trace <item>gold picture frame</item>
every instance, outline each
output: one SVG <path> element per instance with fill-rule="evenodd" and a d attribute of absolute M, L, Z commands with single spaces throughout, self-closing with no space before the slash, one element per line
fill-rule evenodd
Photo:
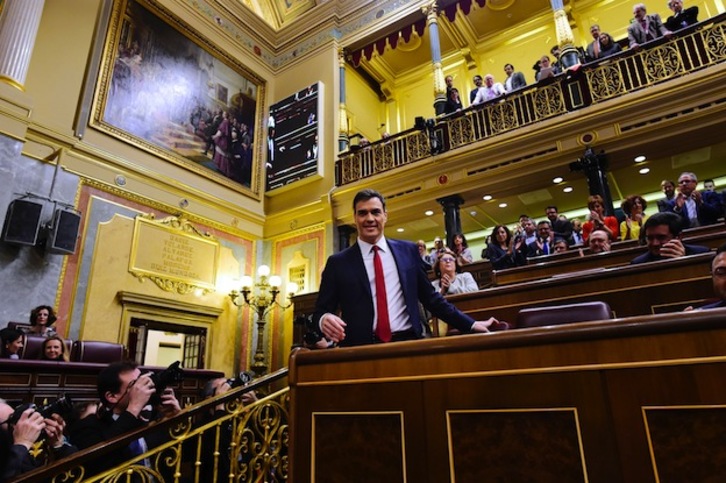
<path fill-rule="evenodd" d="M 92 105 L 91 126 L 160 157 L 256 199 L 260 199 L 264 139 L 262 116 L 264 109 L 264 82 L 260 77 L 206 39 L 154 0 L 116 0 L 113 6 Z"/>

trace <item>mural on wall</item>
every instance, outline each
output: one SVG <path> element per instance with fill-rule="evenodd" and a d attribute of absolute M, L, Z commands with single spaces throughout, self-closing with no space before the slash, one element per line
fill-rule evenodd
<path fill-rule="evenodd" d="M 115 4 L 105 44 L 102 65 L 94 99 L 92 124 L 113 135 L 244 193 L 259 196 L 260 151 L 260 129 L 264 95 L 264 86 L 260 78 L 206 40 L 162 7 L 154 0 L 117 0 Z"/>

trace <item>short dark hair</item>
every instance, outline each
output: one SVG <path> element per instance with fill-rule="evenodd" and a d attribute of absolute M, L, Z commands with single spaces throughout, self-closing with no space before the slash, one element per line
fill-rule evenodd
<path fill-rule="evenodd" d="M 512 69 L 513 70 L 514 70 L 514 66 L 510 63 L 506 63 L 508 64 L 505 64 L 504 68 L 506 69 L 507 67 L 511 67 Z"/>
<path fill-rule="evenodd" d="M 41 310 L 46 309 L 49 314 L 48 321 L 47 325 L 50 326 L 56 322 L 57 318 L 56 314 L 52 306 L 45 305 L 40 305 L 31 310 L 29 321 L 32 326 L 35 326 L 37 323 L 37 319 L 38 315 Z"/>
<path fill-rule="evenodd" d="M 726 252 L 726 243 L 723 243 L 716 251 L 716 255 L 718 255 L 722 253 Z"/>
<path fill-rule="evenodd" d="M 97 382 L 97 389 L 99 398 L 104 405 L 109 406 L 110 404 L 105 397 L 105 392 L 117 393 L 121 387 L 120 375 L 124 373 L 133 371 L 138 367 L 138 363 L 128 360 L 111 363 L 106 368 L 102 369 L 98 375 Z"/>
<path fill-rule="evenodd" d="M 560 50 L 560 46 L 556 44 L 550 49 L 550 53 L 552 53 L 554 55 L 555 50 Z"/>
<path fill-rule="evenodd" d="M 679 236 L 682 230 L 682 219 L 678 214 L 670 212 L 660 212 L 654 214 L 647 219 L 643 227 L 644 234 L 648 228 L 664 225 L 668 226 L 671 234 L 675 237 Z"/>
<path fill-rule="evenodd" d="M 621 203 L 621 207 L 623 211 L 626 215 L 631 215 L 632 209 L 635 205 L 635 201 L 639 200 L 642 206 L 643 210 L 645 210 L 647 206 L 647 202 L 642 196 L 638 195 L 630 195 Z"/>
<path fill-rule="evenodd" d="M 714 183 L 715 185 L 715 183 L 713 179 L 707 179 L 703 180 L 703 182 L 704 184 L 710 182 L 710 183 Z"/>
<path fill-rule="evenodd" d="M 384 211 L 386 210 L 386 203 L 384 198 L 382 194 L 375 190 L 371 189 L 363 189 L 356 194 L 353 200 L 353 211 L 355 212 L 357 204 L 362 201 L 366 201 L 373 198 L 377 198 L 381 201 Z"/>
<path fill-rule="evenodd" d="M 462 232 L 458 232 L 454 234 L 451 239 L 452 241 L 452 249 L 454 245 L 454 240 L 457 236 L 462 238 L 462 245 L 466 248 L 468 247 L 468 243 L 465 236 Z"/>
<path fill-rule="evenodd" d="M 547 219 L 548 220 L 542 220 L 537 223 L 537 227 L 539 227 L 541 225 L 545 224 L 551 227 L 552 226 L 551 222 Z"/>
<path fill-rule="evenodd" d="M 545 213 L 548 210 L 553 209 L 558 212 L 559 212 L 558 207 L 554 205 L 550 205 L 545 208 Z"/>
<path fill-rule="evenodd" d="M 0 339 L 3 345 L 2 349 L 4 350 L 4 345 L 14 341 L 23 336 L 23 332 L 19 330 L 12 328 L 6 327 L 0 331 Z"/>

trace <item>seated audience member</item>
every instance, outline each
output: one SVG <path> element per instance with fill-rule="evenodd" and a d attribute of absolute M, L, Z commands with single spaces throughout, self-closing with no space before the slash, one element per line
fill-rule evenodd
<path fill-rule="evenodd" d="M 665 27 L 669 30 L 673 32 L 698 22 L 697 18 L 699 11 L 698 6 L 692 6 L 686 9 L 683 8 L 683 0 L 669 0 L 668 6 L 674 14 L 668 17 L 665 23 Z"/>
<path fill-rule="evenodd" d="M 0 474 L 0 481 L 8 481 L 24 473 L 40 467 L 47 463 L 67 456 L 77 451 L 75 447 L 67 443 L 63 434 L 65 425 L 63 418 L 54 413 L 51 418 L 45 418 L 33 408 L 27 408 L 13 425 L 9 421 L 15 410 L 7 404 L 5 400 L 0 399 L 0 431 L 9 436 L 12 442 L 5 465 Z M 43 451 L 37 453 L 31 450 L 44 432 L 46 438 L 43 444 L 49 448 L 49 452 Z M 40 458 L 46 454 L 48 458 Z"/>
<path fill-rule="evenodd" d="M 616 216 L 606 216 L 603 198 L 599 195 L 593 195 L 588 198 L 588 207 L 590 210 L 590 219 L 583 224 L 583 238 L 586 243 L 590 233 L 597 229 L 601 229 L 607 232 L 611 240 L 617 240 L 619 233 L 618 222 Z"/>
<path fill-rule="evenodd" d="M 600 54 L 599 58 L 604 58 L 621 52 L 622 50 L 621 46 L 616 42 L 614 40 L 610 34 L 606 33 L 601 33 L 599 42 L 601 47 Z"/>
<path fill-rule="evenodd" d="M 611 250 L 610 241 L 608 233 L 603 230 L 596 230 L 590 234 L 588 241 L 588 247 L 590 248 L 590 252 L 594 254 L 608 252 Z"/>
<path fill-rule="evenodd" d="M 698 181 L 696 175 L 691 172 L 683 172 L 678 179 L 678 189 L 679 193 L 669 203 L 669 210 L 677 214 L 682 218 L 683 228 L 702 226 L 714 224 L 718 223 L 718 219 L 723 215 L 723 210 L 721 198 L 716 192 L 710 191 L 705 191 L 701 192 L 696 189 Z"/>
<path fill-rule="evenodd" d="M 501 96 L 505 94 L 505 90 L 501 83 L 495 83 L 493 75 L 487 74 L 484 79 L 484 86 L 478 88 L 478 91 L 471 105 L 478 105 Z"/>
<path fill-rule="evenodd" d="M 479 90 L 483 85 L 483 80 L 482 76 L 477 74 L 473 78 L 473 82 L 475 86 L 470 92 L 470 105 L 473 105 L 476 97 Z"/>
<path fill-rule="evenodd" d="M 536 80 L 539 81 L 552 77 L 560 73 L 558 68 L 554 65 L 552 65 L 549 56 L 544 55 L 540 58 L 539 65 L 539 69 L 536 74 Z"/>
<path fill-rule="evenodd" d="M 468 244 L 465 237 L 462 233 L 456 233 L 453 238 L 453 245 L 451 249 L 456 255 L 458 264 L 462 266 L 473 262 L 473 255 L 468 247 Z"/>
<path fill-rule="evenodd" d="M 68 362 L 69 358 L 67 347 L 63 339 L 58 336 L 50 336 L 44 340 L 41 346 L 41 351 L 39 357 L 40 360 L 56 361 L 63 362 L 63 361 Z"/>
<path fill-rule="evenodd" d="M 680 239 L 682 227 L 682 222 L 680 217 L 674 213 L 667 212 L 654 214 L 648 218 L 643 227 L 648 248 L 648 252 L 633 259 L 630 264 L 637 264 L 660 260 L 668 258 L 674 258 L 708 252 L 708 248 L 703 246 L 683 244 Z"/>
<path fill-rule="evenodd" d="M 717 249 L 715 258 L 713 259 L 711 271 L 714 290 L 716 296 L 720 297 L 719 301 L 701 307 L 701 309 L 723 308 L 726 307 L 726 244 L 723 244 Z"/>
<path fill-rule="evenodd" d="M 590 27 L 590 33 L 593 39 L 592 43 L 589 43 L 586 49 L 586 59 L 589 63 L 601 57 L 601 48 L 599 40 L 601 31 L 599 24 L 595 24 Z"/>
<path fill-rule="evenodd" d="M 626 216 L 626 220 L 620 223 L 620 228 L 621 240 L 639 239 L 641 228 L 644 223 L 648 218 L 643 211 L 647 208 L 647 203 L 645 199 L 639 195 L 630 195 L 621 203 L 621 207 Z"/>
<path fill-rule="evenodd" d="M 148 419 L 146 412 L 150 400 L 156 389 L 149 373 L 142 374 L 135 363 L 131 361 L 114 362 L 101 370 L 98 376 L 97 389 L 101 404 L 95 416 L 88 416 L 74 425 L 71 439 L 79 448 L 84 449 L 104 441 L 112 439 L 130 431 L 147 425 L 152 419 L 172 417 L 181 411 L 179 404 L 171 388 L 166 388 L 160 396 L 161 403 L 153 409 Z M 101 471 L 109 469 L 145 452 L 149 448 L 160 444 L 168 435 L 157 432 L 131 442 L 129 446 L 118 451 L 104 456 L 103 461 L 96 461 L 92 470 Z"/>
<path fill-rule="evenodd" d="M 444 114 L 451 114 L 455 112 L 463 110 L 463 105 L 460 98 L 458 88 L 453 87 L 448 90 L 448 94 L 446 102 L 444 109 Z"/>
<path fill-rule="evenodd" d="M 526 87 L 527 84 L 524 76 L 522 72 L 515 71 L 513 65 L 508 63 L 504 66 L 504 70 L 507 76 L 507 77 L 504 83 L 504 90 L 508 93 L 521 88 Z"/>
<path fill-rule="evenodd" d="M 554 236 L 552 232 L 551 223 L 547 220 L 542 220 L 537 225 L 537 237 L 535 241 L 527 246 L 527 258 L 529 258 L 546 255 L 554 254 L 554 249 L 553 245 L 554 241 Z"/>
<path fill-rule="evenodd" d="M 646 8 L 643 3 L 638 3 L 633 8 L 634 21 L 627 28 L 630 49 L 636 49 L 647 42 L 662 37 L 670 37 L 672 33 L 666 28 L 658 14 L 647 15 Z"/>
<path fill-rule="evenodd" d="M 427 250 L 426 243 L 422 240 L 418 240 L 417 245 L 421 258 L 427 271 L 431 269 L 433 265 L 432 259 Z"/>
<path fill-rule="evenodd" d="M 573 246 L 580 246 L 584 244 L 584 241 L 582 231 L 582 223 L 580 219 L 573 219 L 571 222 L 572 228 L 573 228 L 571 237 Z"/>
<path fill-rule="evenodd" d="M 2 344 L 0 348 L 0 355 L 2 358 L 13 359 L 19 359 L 21 350 L 24 346 L 24 334 L 18 330 L 6 327 L 0 331 L 0 340 Z"/>
<path fill-rule="evenodd" d="M 555 253 L 562 253 L 567 251 L 569 247 L 567 242 L 562 238 L 560 238 L 556 237 L 554 242 L 553 247 Z"/>
<path fill-rule="evenodd" d="M 554 236 L 565 239 L 569 243 L 571 244 L 573 227 L 571 222 L 565 218 L 561 218 L 559 215 L 557 206 L 551 205 L 546 207 L 545 213 L 550 223 Z"/>
<path fill-rule="evenodd" d="M 503 225 L 497 225 L 494 228 L 490 237 L 491 241 L 483 252 L 481 257 L 489 259 L 494 269 L 499 270 L 510 268 L 525 264 L 526 261 L 522 255 L 521 250 L 524 245 L 524 236 L 521 232 L 517 235 L 513 237 L 509 229 Z"/>
<path fill-rule="evenodd" d="M 675 198 L 675 182 L 668 180 L 663 180 L 661 183 L 661 189 L 664 193 L 665 197 L 657 201 L 658 212 L 665 212 L 670 211 L 669 206 L 670 201 Z"/>
<path fill-rule="evenodd" d="M 56 334 L 55 329 L 51 326 L 56 322 L 57 318 L 53 308 L 47 305 L 42 305 L 34 308 L 31 312 L 29 320 L 31 325 L 31 329 L 29 333 L 48 337 Z"/>
<path fill-rule="evenodd" d="M 470 272 L 462 272 L 457 259 L 452 250 L 446 248 L 439 258 L 434 266 L 434 271 L 437 277 L 432 283 L 435 289 L 444 295 L 474 292 L 478 290 L 478 286 Z"/>

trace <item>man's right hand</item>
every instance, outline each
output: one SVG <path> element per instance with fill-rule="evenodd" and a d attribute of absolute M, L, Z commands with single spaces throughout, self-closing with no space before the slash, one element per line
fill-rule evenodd
<path fill-rule="evenodd" d="M 22 445 L 30 449 L 37 440 L 42 432 L 45 428 L 46 424 L 42 415 L 33 408 L 29 408 L 22 413 L 18 421 L 14 426 L 13 431 L 13 444 Z"/>
<path fill-rule="evenodd" d="M 148 373 L 147 374 L 143 374 L 128 388 L 129 396 L 129 402 L 126 410 L 137 417 L 148 403 L 151 396 L 155 391 L 155 386 Z"/>
<path fill-rule="evenodd" d="M 347 325 L 342 319 L 335 315 L 329 313 L 322 316 L 321 326 L 321 330 L 327 339 L 336 343 L 341 342 L 345 337 L 345 328 Z"/>

